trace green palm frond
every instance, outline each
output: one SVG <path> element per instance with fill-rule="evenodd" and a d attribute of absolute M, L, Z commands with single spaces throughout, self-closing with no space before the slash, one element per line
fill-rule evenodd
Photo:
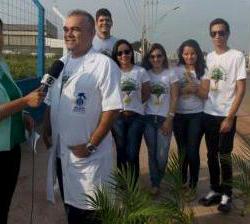
<path fill-rule="evenodd" d="M 116 204 L 114 200 L 110 195 L 111 192 L 105 187 L 100 188 L 98 187 L 94 193 L 94 195 L 93 196 L 89 195 L 87 195 L 87 199 L 89 204 L 93 209 L 97 210 L 100 218 L 105 222 L 102 223 L 107 224 L 112 224 L 113 222 L 113 220 L 117 220 L 117 223 L 120 223 L 121 219 L 121 212 L 119 208 Z"/>
<path fill-rule="evenodd" d="M 240 175 L 235 177 L 233 184 L 235 188 L 239 189 L 242 193 L 248 196 L 250 196 L 250 178 L 244 174 L 242 174 Z"/>
<path fill-rule="evenodd" d="M 179 159 L 176 155 L 172 155 L 169 160 L 168 172 L 165 179 L 168 181 L 168 193 L 159 201 L 153 201 L 149 194 L 141 190 L 134 174 L 133 170 L 129 167 L 123 167 L 121 170 L 117 169 L 112 174 L 110 183 L 106 186 L 97 188 L 93 196 L 87 195 L 89 203 L 98 212 L 103 224 L 109 224 L 113 223 L 120 224 L 173 224 L 178 223 L 187 224 L 191 224 L 194 218 L 192 210 L 185 209 L 184 199 L 182 201 L 183 194 L 180 194 L 182 182 L 181 181 L 180 164 Z"/>
<path fill-rule="evenodd" d="M 168 189 L 167 193 L 164 197 L 164 201 L 167 202 L 166 205 L 169 209 L 172 207 L 176 207 L 180 210 L 183 211 L 186 203 L 190 200 L 191 195 L 184 190 L 182 186 L 183 185 L 182 181 L 182 177 L 181 166 L 184 156 L 183 154 L 178 155 L 174 153 L 172 155 L 171 153 L 169 160 L 167 170 L 165 177 L 166 184 Z"/>
<path fill-rule="evenodd" d="M 173 221 L 169 223 L 179 223 L 192 224 L 194 219 L 194 214 L 192 209 L 187 209 L 187 204 L 190 200 L 191 196 L 191 192 L 187 192 L 183 187 L 182 178 L 182 171 L 181 173 L 182 168 L 181 165 L 184 159 L 184 154 L 181 153 L 178 155 L 174 153 L 170 155 L 167 170 L 165 177 L 165 179 L 167 187 L 167 191 L 163 198 L 162 203 L 162 204 L 166 209 L 166 216 L 170 218 L 169 219 Z"/>
<path fill-rule="evenodd" d="M 235 187 L 241 191 L 242 191 L 242 193 L 247 195 L 250 196 L 250 149 L 247 147 L 243 147 L 245 146 L 241 147 L 241 154 L 239 155 L 233 154 L 232 158 L 234 166 L 239 173 L 239 175 L 236 175 L 233 183 Z"/>
<path fill-rule="evenodd" d="M 236 155 L 233 155 L 234 167 L 235 165 L 236 170 L 240 172 L 241 173 L 245 174 L 245 175 L 250 177 L 250 161 L 248 161 L 240 156 Z"/>
<path fill-rule="evenodd" d="M 135 211 L 140 208 L 150 205 L 150 199 L 149 195 L 146 194 L 141 191 L 140 191 L 138 182 L 135 177 L 134 173 L 134 169 L 130 167 L 126 168 L 124 167 L 123 166 L 121 170 L 118 169 L 113 172 L 112 177 L 112 181 L 110 182 L 111 186 L 115 193 L 117 200 L 122 202 L 122 206 L 126 209 L 129 214 L 131 211 Z"/>
<path fill-rule="evenodd" d="M 241 192 L 244 196 L 245 206 L 242 210 L 242 215 L 246 215 L 245 214 L 250 212 L 250 148 L 242 145 L 241 150 L 241 154 L 239 155 L 233 154 L 232 157 L 233 164 L 237 172 L 233 180 L 233 186 Z"/>
<path fill-rule="evenodd" d="M 151 199 L 147 193 L 141 191 L 135 177 L 132 168 L 123 168 L 120 170 L 115 170 L 111 176 L 111 180 L 109 184 L 109 188 L 105 187 L 97 188 L 93 196 L 87 195 L 89 203 L 94 209 L 99 211 L 99 214 L 104 224 L 109 224 L 113 223 L 122 224 L 142 224 L 146 224 L 149 219 L 153 217 L 162 216 L 165 212 L 165 210 L 155 203 L 153 203 Z"/>

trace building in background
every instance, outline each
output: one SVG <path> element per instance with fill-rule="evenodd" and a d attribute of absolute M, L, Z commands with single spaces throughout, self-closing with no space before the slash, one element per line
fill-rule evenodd
<path fill-rule="evenodd" d="M 3 29 L 4 39 L 5 45 L 3 53 L 6 54 L 25 54 L 36 55 L 37 38 L 38 34 L 37 25 L 27 24 L 4 24 Z M 55 55 L 61 56 L 63 53 L 63 40 L 59 39 L 58 30 L 57 26 L 56 26 L 47 19 L 46 18 L 45 27 L 45 51 L 47 57 L 52 56 L 57 56 Z"/>

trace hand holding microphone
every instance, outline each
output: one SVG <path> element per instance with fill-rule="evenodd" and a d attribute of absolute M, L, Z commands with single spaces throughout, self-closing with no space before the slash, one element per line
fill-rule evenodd
<path fill-rule="evenodd" d="M 41 87 L 39 87 L 39 88 L 33 91 L 24 97 L 23 96 L 23 100 L 25 100 L 26 105 L 33 108 L 40 106 L 40 105 L 43 101 L 46 95 L 45 91 L 44 93 Z"/>

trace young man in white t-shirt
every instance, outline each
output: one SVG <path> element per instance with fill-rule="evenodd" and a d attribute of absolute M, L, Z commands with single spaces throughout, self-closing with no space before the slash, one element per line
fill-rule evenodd
<path fill-rule="evenodd" d="M 231 155 L 233 148 L 233 142 L 236 129 L 236 115 L 244 95 L 246 86 L 246 75 L 244 55 L 240 51 L 228 48 L 227 41 L 230 34 L 230 29 L 229 24 L 224 20 L 219 18 L 214 20 L 210 24 L 210 36 L 211 36 L 215 51 L 208 54 L 207 59 L 208 75 L 210 79 L 210 89 L 209 94 L 204 106 L 204 118 L 203 122 L 208 153 L 208 164 L 210 176 L 210 186 L 211 190 L 205 197 L 201 198 L 199 202 L 205 206 L 209 206 L 213 204 L 219 203 L 218 210 L 222 212 L 229 212 L 231 208 L 232 184 L 232 160 Z M 220 172 L 222 178 L 220 181 Z"/>
<path fill-rule="evenodd" d="M 102 53 L 106 55 L 111 56 L 113 47 L 117 40 L 116 38 L 111 35 L 111 29 L 113 25 L 112 16 L 109 10 L 104 8 L 100 8 L 96 13 L 96 34 L 93 40 L 92 45 L 93 43 L 93 48 L 98 52 Z"/>

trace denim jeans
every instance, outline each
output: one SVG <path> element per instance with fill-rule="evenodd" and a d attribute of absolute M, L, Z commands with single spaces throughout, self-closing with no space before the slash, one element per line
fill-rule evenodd
<path fill-rule="evenodd" d="M 231 196 L 232 194 L 232 153 L 233 147 L 234 137 L 236 130 L 236 119 L 235 117 L 232 129 L 228 132 L 223 134 L 219 132 L 221 124 L 225 117 L 209 115 L 204 113 L 203 118 L 204 129 L 205 133 L 205 138 L 207 147 L 208 169 L 209 167 L 211 189 L 217 192 Z M 220 180 L 220 172 L 221 174 L 222 180 Z M 226 160 L 224 159 L 226 155 Z"/>
<path fill-rule="evenodd" d="M 172 134 L 166 136 L 162 134 L 160 129 L 165 119 L 165 117 L 154 115 L 145 115 L 144 117 L 145 125 L 144 136 L 148 151 L 149 166 L 150 176 L 152 187 L 160 187 L 160 184 L 165 173 L 166 164 L 167 164 L 169 148 Z"/>
<path fill-rule="evenodd" d="M 142 138 L 144 128 L 143 117 L 144 116 L 137 114 L 133 114 L 135 115 L 128 116 L 120 115 L 116 121 L 114 123 L 112 129 L 112 133 L 115 141 L 117 153 L 117 165 L 120 170 L 122 166 L 127 167 L 128 164 L 132 169 L 134 173 L 134 175 L 136 179 L 137 180 L 139 176 L 139 154 Z"/>
<path fill-rule="evenodd" d="M 174 133 L 177 144 L 179 154 L 182 159 L 182 167 L 181 165 L 182 172 L 182 180 L 185 184 L 188 180 L 188 167 L 190 176 L 189 181 L 189 185 L 191 188 L 195 188 L 198 182 L 200 165 L 200 160 L 199 151 L 201 139 L 203 134 L 202 127 L 202 113 L 193 113 L 189 114 L 176 114 L 174 120 Z"/>

